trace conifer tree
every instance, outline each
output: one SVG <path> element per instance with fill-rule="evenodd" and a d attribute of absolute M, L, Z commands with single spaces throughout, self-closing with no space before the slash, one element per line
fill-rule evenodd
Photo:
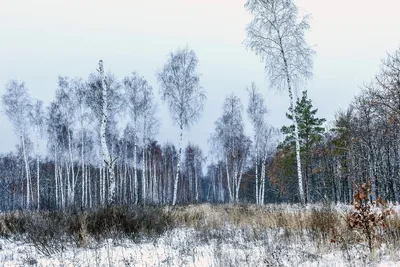
<path fill-rule="evenodd" d="M 306 89 L 302 93 L 302 99 L 297 99 L 294 112 L 298 124 L 301 155 L 301 158 L 303 162 L 304 185 L 306 196 L 306 202 L 309 201 L 310 193 L 310 186 L 312 170 L 311 169 L 311 154 L 313 145 L 320 140 L 325 130 L 322 126 L 326 119 L 322 118 L 317 118 L 316 115 L 318 109 L 313 109 L 312 101 L 308 98 Z M 293 124 L 289 126 L 283 126 L 281 130 L 286 136 L 284 141 L 279 147 L 294 147 L 295 143 L 295 126 Z M 289 107 L 290 112 L 286 114 L 287 118 L 293 121 L 292 111 Z"/>

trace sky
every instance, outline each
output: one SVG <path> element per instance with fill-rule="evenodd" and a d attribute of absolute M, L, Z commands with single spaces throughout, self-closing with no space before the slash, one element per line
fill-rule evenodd
<path fill-rule="evenodd" d="M 200 120 L 188 131 L 184 132 L 184 145 L 189 141 L 199 145 L 205 151 L 209 150 L 208 140 L 214 129 L 214 122 L 221 116 L 224 99 L 232 92 L 241 98 L 245 109 L 247 104 L 247 95 L 245 88 L 254 81 L 264 95 L 269 112 L 268 123 L 279 128 L 290 123 L 285 116 L 290 102 L 286 91 L 276 92 L 269 86 L 263 64 L 258 57 L 243 44 L 246 37 L 245 27 L 251 21 L 251 17 L 244 8 L 245 0 L 112 0 L 35 0 L 0 0 L 0 95 L 4 94 L 6 83 L 13 78 L 25 82 L 33 98 L 42 99 L 46 105 L 54 99 L 58 75 L 87 78 L 90 73 L 95 71 L 99 60 L 103 60 L 106 72 L 112 72 L 119 80 L 135 71 L 146 78 L 153 87 L 160 107 L 158 114 L 161 125 L 157 139 L 162 143 L 169 141 L 178 144 L 179 136 L 178 126 L 174 125 L 166 105 L 161 102 L 155 73 L 164 65 L 170 52 L 187 46 L 194 50 L 199 60 L 198 71 L 201 75 L 200 81 L 207 95 L 207 101 Z M 381 60 L 400 47 L 400 19 L 398 15 L 400 0 L 373 1 L 369 0 L 296 0 L 301 12 L 312 14 L 311 27 L 305 38 L 316 51 L 313 71 L 314 77 L 300 89 L 307 89 L 314 106 L 319 110 L 317 114 L 331 121 L 338 110 L 346 108 L 363 85 L 372 79 L 379 69 Z M 0 105 L 0 153 L 12 151 L 19 140 L 4 112 L 4 108 Z M 244 110 L 243 116 L 246 124 L 246 133 L 251 135 L 251 128 Z"/>

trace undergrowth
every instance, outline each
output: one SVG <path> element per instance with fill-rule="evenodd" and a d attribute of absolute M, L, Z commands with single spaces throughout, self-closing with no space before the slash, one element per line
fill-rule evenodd
<path fill-rule="evenodd" d="M 107 239 L 120 240 L 127 238 L 136 241 L 158 237 L 167 231 L 182 227 L 195 229 L 201 240 L 207 242 L 213 240 L 237 240 L 235 233 L 241 232 L 242 242 L 253 241 L 268 242 L 268 234 L 274 233 L 278 239 L 287 244 L 303 241 L 312 242 L 317 248 L 326 249 L 337 246 L 348 252 L 352 245 L 358 244 L 357 235 L 349 226 L 349 220 L 344 212 L 336 210 L 329 206 L 309 208 L 305 209 L 296 206 L 268 205 L 264 206 L 248 205 L 222 205 L 200 204 L 202 205 L 172 206 L 137 206 L 133 207 L 121 206 L 111 206 L 89 210 L 73 209 L 62 212 L 57 211 L 25 212 L 19 211 L 0 214 L 0 236 L 4 238 L 24 238 L 36 246 L 39 251 L 46 255 L 51 255 L 56 252 L 63 251 L 67 245 L 72 243 L 79 247 L 88 247 L 93 241 L 101 242 Z M 396 251 L 400 246 L 400 219 L 396 214 L 382 220 L 387 227 L 379 230 L 380 241 L 389 244 Z"/>

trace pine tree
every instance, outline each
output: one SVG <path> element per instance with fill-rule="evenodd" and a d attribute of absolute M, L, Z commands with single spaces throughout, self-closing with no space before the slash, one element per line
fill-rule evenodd
<path fill-rule="evenodd" d="M 306 198 L 306 202 L 310 200 L 310 182 L 312 185 L 311 155 L 313 145 L 320 140 L 325 130 L 321 125 L 327 120 L 323 118 L 317 118 L 316 115 L 318 109 L 313 109 L 312 101 L 307 96 L 307 92 L 306 90 L 302 92 L 302 99 L 297 99 L 294 112 L 299 127 L 299 135 L 301 151 L 301 158 L 303 162 L 304 184 Z M 295 126 L 293 124 L 289 126 L 283 126 L 281 130 L 286 136 L 284 141 L 280 146 L 281 148 L 294 147 L 295 143 Z M 289 113 L 285 113 L 287 118 L 293 121 L 292 111 L 289 107 Z"/>

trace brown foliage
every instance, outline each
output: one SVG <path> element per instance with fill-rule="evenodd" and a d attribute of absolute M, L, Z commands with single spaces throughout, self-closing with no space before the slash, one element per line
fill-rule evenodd
<path fill-rule="evenodd" d="M 347 215 L 347 225 L 350 230 L 356 231 L 362 234 L 367 240 L 370 251 L 372 251 L 373 243 L 378 241 L 378 229 L 387 227 L 386 218 L 391 215 L 395 213 L 395 211 L 389 207 L 387 200 L 383 200 L 379 195 L 376 200 L 372 200 L 371 187 L 370 183 L 365 183 L 360 186 L 356 186 L 355 190 L 354 199 L 351 204 L 354 206 L 354 212 Z"/>

